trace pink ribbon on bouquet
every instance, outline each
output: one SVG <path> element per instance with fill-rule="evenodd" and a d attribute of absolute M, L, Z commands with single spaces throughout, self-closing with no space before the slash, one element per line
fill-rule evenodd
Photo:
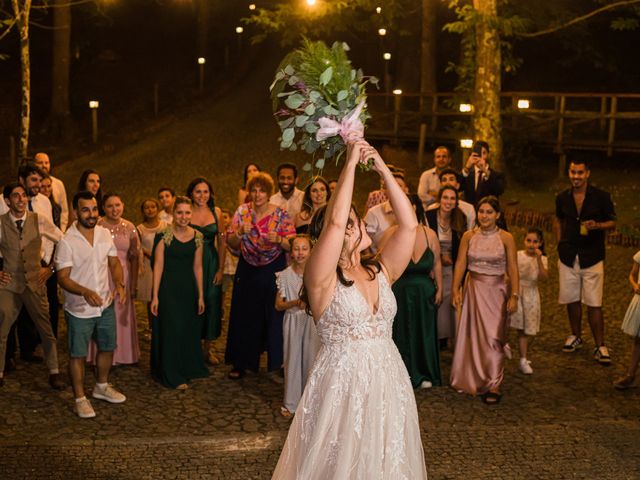
<path fill-rule="evenodd" d="M 320 127 L 316 133 L 316 140 L 320 142 L 326 139 L 337 135 L 341 136 L 345 144 L 364 139 L 364 126 L 359 117 L 365 104 L 363 99 L 356 107 L 339 122 L 328 117 L 322 117 L 317 120 Z"/>

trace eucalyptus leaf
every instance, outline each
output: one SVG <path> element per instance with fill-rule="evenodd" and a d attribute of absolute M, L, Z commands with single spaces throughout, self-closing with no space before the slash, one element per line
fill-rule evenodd
<path fill-rule="evenodd" d="M 284 73 L 287 75 L 292 75 L 296 72 L 295 71 L 292 65 L 287 65 L 284 69 Z"/>
<path fill-rule="evenodd" d="M 333 74 L 333 69 L 330 65 L 320 76 L 320 84 L 326 86 L 331 81 Z"/>
<path fill-rule="evenodd" d="M 289 148 L 290 151 L 296 151 L 298 148 L 297 144 L 294 143 L 293 142 Z"/>
<path fill-rule="evenodd" d="M 290 86 L 294 86 L 295 84 L 299 82 L 300 79 L 296 76 L 294 75 L 289 78 L 288 83 Z"/>
<path fill-rule="evenodd" d="M 347 98 L 349 94 L 350 93 L 346 90 L 342 90 L 338 92 L 337 96 L 337 100 L 340 101 L 341 101 Z"/>
<path fill-rule="evenodd" d="M 316 109 L 315 105 L 311 104 L 307 105 L 304 111 L 306 115 L 310 116 L 314 114 L 316 110 Z"/>
<path fill-rule="evenodd" d="M 319 92 L 314 90 L 309 93 L 309 96 L 312 102 L 316 103 L 322 96 Z"/>
<path fill-rule="evenodd" d="M 291 126 L 294 122 L 295 121 L 294 117 L 291 117 L 284 120 L 278 122 L 279 125 L 282 130 L 286 129 Z"/>
<path fill-rule="evenodd" d="M 289 148 L 291 144 L 290 140 L 289 142 L 281 141 L 280 146 L 281 149 L 284 150 Z"/>
<path fill-rule="evenodd" d="M 309 118 L 307 115 L 300 115 L 295 117 L 295 126 L 299 128 L 305 125 L 305 124 Z"/>
<path fill-rule="evenodd" d="M 295 136 L 295 132 L 293 128 L 287 128 L 283 131 L 282 135 L 282 139 L 283 143 L 285 142 L 290 143 L 292 142 Z"/>
<path fill-rule="evenodd" d="M 312 166 L 311 163 L 307 162 L 303 167 L 303 171 L 310 171 L 312 170 Z"/>
<path fill-rule="evenodd" d="M 314 122 L 307 122 L 304 127 L 307 132 L 313 134 L 319 129 L 318 125 Z"/>
<path fill-rule="evenodd" d="M 292 109 L 296 109 L 300 107 L 304 101 L 305 100 L 303 96 L 297 93 L 295 93 L 287 98 L 285 101 L 285 105 L 290 108 Z"/>
<path fill-rule="evenodd" d="M 323 158 L 316 160 L 315 166 L 316 168 L 321 169 L 325 166 L 325 159 Z"/>

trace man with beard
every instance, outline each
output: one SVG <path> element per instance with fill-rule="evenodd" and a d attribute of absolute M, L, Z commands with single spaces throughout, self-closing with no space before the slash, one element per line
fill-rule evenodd
<path fill-rule="evenodd" d="M 282 163 L 277 168 L 277 179 L 279 191 L 270 197 L 270 202 L 288 213 L 290 218 L 296 218 L 302 207 L 305 192 L 296 188 L 297 182 L 297 167 L 289 163 Z"/>
<path fill-rule="evenodd" d="M 554 232 L 558 243 L 559 293 L 559 303 L 567 305 L 567 311 L 572 333 L 566 340 L 563 348 L 563 352 L 573 352 L 582 346 L 581 330 L 582 302 L 587 306 L 587 316 L 595 342 L 594 359 L 604 366 L 611 363 L 608 350 L 604 343 L 604 323 L 602 309 L 602 299 L 604 279 L 605 239 L 607 230 L 614 229 L 616 217 L 613 203 L 609 193 L 587 184 L 591 172 L 585 158 L 575 156 L 569 164 L 569 177 L 572 187 L 556 195 L 556 216 L 554 224 Z"/>
<path fill-rule="evenodd" d="M 113 303 L 114 295 L 110 288 L 109 273 L 115 285 L 115 293 L 121 303 L 125 301 L 125 292 L 122 268 L 117 256 L 117 251 L 109 229 L 96 225 L 99 217 L 98 206 L 95 196 L 86 190 L 74 195 L 72 204 L 77 220 L 67 231 L 59 244 L 55 259 L 59 285 L 65 292 L 64 310 L 68 328 L 69 368 L 75 400 L 75 410 L 80 418 L 92 418 L 96 415 L 84 391 L 85 364 L 89 343 L 94 338 L 99 352 L 96 357 L 97 381 L 92 393 L 93 398 L 104 400 L 111 403 L 123 403 L 127 398 L 108 383 L 108 375 L 112 364 L 113 352 L 116 347 L 116 327 Z"/>
<path fill-rule="evenodd" d="M 65 387 L 59 376 L 56 340 L 53 334 L 49 320 L 49 310 L 44 277 L 41 264 L 41 252 L 42 238 L 46 236 L 55 243 L 62 238 L 62 232 L 46 217 L 27 211 L 28 198 L 25 187 L 16 181 L 5 186 L 3 192 L 4 199 L 10 211 L 0 217 L 0 252 L 3 258 L 2 270 L 0 270 L 0 386 L 4 385 L 5 350 L 7 337 L 23 305 L 26 309 L 42 339 L 47 366 L 50 374 L 49 383 L 55 389 L 61 389 Z"/>
<path fill-rule="evenodd" d="M 425 209 L 431 204 L 437 201 L 438 194 L 441 186 L 440 176 L 443 170 L 449 167 L 451 163 L 451 156 L 448 148 L 444 146 L 438 146 L 434 152 L 434 167 L 423 172 L 420 177 L 417 193 L 421 200 Z"/>
<path fill-rule="evenodd" d="M 51 163 L 48 154 L 39 151 L 34 157 L 34 164 L 51 177 L 52 196 L 54 201 L 60 206 L 60 229 L 65 232 L 68 224 L 69 214 L 67 196 L 65 186 L 61 180 L 51 175 Z"/>

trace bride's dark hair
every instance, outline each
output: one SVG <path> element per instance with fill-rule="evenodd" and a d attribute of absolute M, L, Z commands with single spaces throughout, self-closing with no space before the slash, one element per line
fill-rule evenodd
<path fill-rule="evenodd" d="M 319 238 L 323 228 L 327 209 L 327 205 L 324 205 L 315 212 L 311 219 L 308 232 L 313 245 Z M 363 253 L 360 258 L 360 263 L 368 273 L 370 281 L 375 279 L 377 273 L 381 272 L 381 265 L 377 256 L 370 253 Z M 337 264 L 336 271 L 340 283 L 346 286 L 352 286 L 355 281 L 346 278 L 341 267 Z M 299 296 L 306 306 L 305 310 L 307 314 L 311 315 L 308 296 L 304 283 L 303 283 Z M 359 237 L 354 248 L 358 248 L 362 240 L 360 226 L 361 219 L 356 208 L 352 203 L 351 209 L 355 214 Z M 347 221 L 347 228 L 354 227 L 354 221 L 350 215 Z"/>

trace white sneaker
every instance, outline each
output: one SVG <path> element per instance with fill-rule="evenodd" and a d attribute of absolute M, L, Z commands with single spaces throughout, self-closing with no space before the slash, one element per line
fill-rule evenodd
<path fill-rule="evenodd" d="M 420 385 L 420 388 L 423 389 L 428 389 L 433 387 L 432 382 L 428 381 L 422 381 Z"/>
<path fill-rule="evenodd" d="M 81 418 L 95 418 L 96 414 L 89 400 L 86 397 L 79 401 L 76 401 L 75 408 L 77 415 Z"/>
<path fill-rule="evenodd" d="M 532 363 L 525 358 L 521 358 L 520 360 L 519 369 L 521 373 L 529 375 L 533 373 L 533 368 L 529 365 Z"/>
<path fill-rule="evenodd" d="M 111 384 L 107 384 L 106 388 L 101 388 L 96 384 L 93 390 L 92 394 L 93 398 L 104 400 L 111 403 L 121 403 L 125 402 L 126 398 L 123 394 L 114 389 Z"/>

